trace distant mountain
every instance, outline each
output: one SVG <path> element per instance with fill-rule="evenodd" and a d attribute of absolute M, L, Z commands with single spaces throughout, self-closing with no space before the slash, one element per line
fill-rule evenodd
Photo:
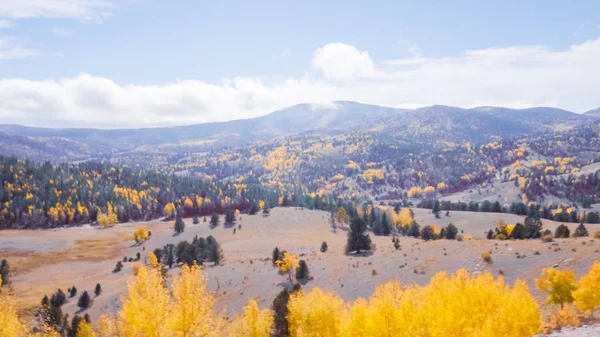
<path fill-rule="evenodd" d="M 171 127 L 105 130 L 99 129 L 55 129 L 7 125 L 0 125 L 0 154 L 44 160 L 60 161 L 107 157 L 117 154 L 143 152 L 168 153 L 172 152 L 205 151 L 215 147 L 228 146 L 240 146 L 248 143 L 310 132 L 324 135 L 328 135 L 360 131 L 399 135 L 409 138 L 421 138 L 425 141 L 434 140 L 463 141 L 484 141 L 493 136 L 508 138 L 525 135 L 549 132 L 574 126 L 585 121 L 591 117 L 555 108 L 539 107 L 524 109 L 513 109 L 498 107 L 481 107 L 470 109 L 437 105 L 411 110 L 378 106 L 346 101 L 339 101 L 328 105 L 300 104 L 256 118 L 223 122 Z"/>
<path fill-rule="evenodd" d="M 600 107 L 592 110 L 590 110 L 584 113 L 584 115 L 589 116 L 596 117 L 600 117 Z"/>

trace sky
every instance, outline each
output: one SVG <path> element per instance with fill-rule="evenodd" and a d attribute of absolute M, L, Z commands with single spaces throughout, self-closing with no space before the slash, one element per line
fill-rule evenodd
<path fill-rule="evenodd" d="M 580 113 L 600 107 L 600 1 L 377 1 L 325 1 L 71 0 L 0 0 L 0 124 L 19 124 L 33 126 L 118 128 L 180 125 L 255 117 L 300 103 L 330 104 L 338 99 L 395 107 L 412 108 L 436 104 L 458 106 L 466 108 L 485 105 L 511 107 L 552 106 Z"/>

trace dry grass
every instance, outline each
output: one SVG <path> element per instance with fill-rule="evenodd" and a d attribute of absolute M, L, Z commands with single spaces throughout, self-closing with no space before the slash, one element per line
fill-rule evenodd
<path fill-rule="evenodd" d="M 66 262 L 85 261 L 96 262 L 115 258 L 122 255 L 126 247 L 123 243 L 132 239 L 130 234 L 121 232 L 109 237 L 99 239 L 83 240 L 76 240 L 74 247 L 60 251 L 52 251 L 40 253 L 31 251 L 15 250 L 0 250 L 0 256 L 9 260 L 11 266 L 11 270 L 15 275 L 22 274 L 40 267 Z"/>

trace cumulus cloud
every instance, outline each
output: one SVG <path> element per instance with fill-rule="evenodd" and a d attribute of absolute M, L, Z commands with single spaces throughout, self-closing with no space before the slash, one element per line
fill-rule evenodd
<path fill-rule="evenodd" d="M 353 46 L 341 43 L 330 43 L 321 48 L 317 49 L 313 56 L 312 63 L 313 67 L 321 71 L 326 79 L 337 80 L 347 80 L 368 77 L 373 73 L 374 68 L 374 64 L 367 51 L 362 52 Z"/>
<path fill-rule="evenodd" d="M 325 45 L 313 54 L 312 64 L 319 74 L 310 71 L 303 77 L 274 80 L 244 77 L 225 79 L 218 83 L 209 83 L 197 80 L 180 81 L 159 85 L 136 85 L 120 84 L 106 78 L 83 74 L 74 77 L 41 81 L 18 79 L 0 79 L 0 122 L 55 127 L 136 127 L 186 124 L 254 117 L 299 103 L 312 103 L 316 106 L 334 106 L 331 102 L 338 100 L 351 100 L 380 105 L 411 108 L 435 104 L 442 104 L 466 107 L 489 105 L 512 107 L 551 106 L 582 112 L 600 106 L 600 97 L 597 92 L 600 85 L 600 38 L 557 51 L 541 46 L 494 48 L 467 51 L 456 57 L 395 59 L 376 62 L 367 53 L 353 46 L 337 43 Z"/>
<path fill-rule="evenodd" d="M 116 6 L 114 2 L 102 0 L 19 0 L 13 1 L 10 0 L 6 1 L 0 1 L 0 17 L 7 18 L 33 18 L 37 17 L 58 18 L 68 18 L 86 20 L 101 21 L 103 18 L 111 15 L 111 10 Z"/>

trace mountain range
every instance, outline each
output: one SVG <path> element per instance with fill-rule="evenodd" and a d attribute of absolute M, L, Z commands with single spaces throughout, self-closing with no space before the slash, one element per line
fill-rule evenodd
<path fill-rule="evenodd" d="M 338 101 L 328 105 L 301 104 L 273 112 L 257 118 L 182 126 L 135 129 L 115 129 L 111 130 L 83 128 L 54 129 L 5 124 L 0 126 L 0 154 L 43 160 L 64 161 L 74 161 L 106 156 L 116 153 L 166 151 L 204 151 L 221 146 L 242 146 L 250 143 L 306 133 L 328 135 L 358 132 L 369 132 L 407 137 L 425 137 L 430 140 L 459 141 L 486 141 L 492 137 L 507 138 L 536 135 L 569 129 L 600 117 L 600 108 L 581 114 L 550 107 L 537 107 L 525 109 L 512 109 L 500 107 L 479 107 L 468 109 L 439 105 L 424 107 L 416 109 L 403 109 L 379 106 L 347 101 Z"/>

